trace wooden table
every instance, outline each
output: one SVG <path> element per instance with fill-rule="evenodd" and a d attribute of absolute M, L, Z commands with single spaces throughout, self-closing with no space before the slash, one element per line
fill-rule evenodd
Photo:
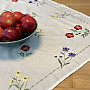
<path fill-rule="evenodd" d="M 80 69 L 71 75 L 66 79 L 62 82 L 54 89 L 52 90 L 90 90 L 90 62 L 89 62 L 86 64 Z M 83 13 L 89 16 L 90 16 L 90 0 L 52 0 L 57 2 L 63 4 L 73 9 Z"/>

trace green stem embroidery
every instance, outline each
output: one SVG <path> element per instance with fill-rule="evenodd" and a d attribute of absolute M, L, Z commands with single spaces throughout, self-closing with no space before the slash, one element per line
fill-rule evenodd
<path fill-rule="evenodd" d="M 27 81 L 25 87 L 26 89 L 27 86 Z"/>

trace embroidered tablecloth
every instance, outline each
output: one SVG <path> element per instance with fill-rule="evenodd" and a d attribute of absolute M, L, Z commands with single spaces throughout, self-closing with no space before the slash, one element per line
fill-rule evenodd
<path fill-rule="evenodd" d="M 35 0 L 30 1 L 26 0 L 21 0 L 17 2 L 13 2 L 8 0 L 7 1 L 3 1 L 1 0 L 0 5 L 0 13 L 1 13 L 6 10 L 13 11 L 20 11 L 25 14 L 29 14 L 34 17 L 37 21 L 38 23 L 38 27 L 35 33 L 30 39 L 26 41 L 15 47 L 4 47 L 0 46 L 0 90 L 51 90 L 62 81 L 67 77 L 83 66 L 86 63 L 90 60 L 90 33 L 90 17 L 87 16 L 81 13 L 69 8 L 62 4 L 59 4 L 49 0 L 39 1 Z"/>

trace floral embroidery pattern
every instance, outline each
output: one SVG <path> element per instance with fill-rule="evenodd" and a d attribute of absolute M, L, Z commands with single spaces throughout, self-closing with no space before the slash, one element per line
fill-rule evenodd
<path fill-rule="evenodd" d="M 76 54 L 74 53 L 68 53 L 68 56 L 66 57 L 66 54 L 64 54 L 64 51 L 65 53 L 69 52 L 70 49 L 66 47 L 63 47 L 63 50 L 60 52 L 62 54 L 58 57 L 58 56 L 54 56 L 55 58 L 59 59 L 60 66 L 59 66 L 51 72 L 34 84 L 34 85 L 31 86 L 30 88 L 27 88 L 27 82 L 29 80 L 29 77 L 28 76 L 24 76 L 20 78 L 19 76 L 23 73 L 20 71 L 15 72 L 15 76 L 16 76 L 16 78 L 14 77 L 9 80 L 9 84 L 11 85 L 9 86 L 9 90 L 12 86 L 14 86 L 19 89 L 18 90 L 22 90 L 22 88 L 24 88 L 24 90 L 29 90 L 32 89 L 32 88 L 41 82 L 57 70 L 59 69 L 62 68 L 61 65 L 63 65 L 63 63 L 65 63 L 64 67 L 66 65 L 70 64 L 70 62 L 72 58 L 75 57 L 76 55 L 78 55 L 83 52 L 83 51 L 86 50 L 87 48 L 90 47 L 90 45 L 87 46 Z M 64 58 L 65 57 L 64 62 L 62 61 L 63 59 L 62 58 Z M 22 80 L 24 82 L 24 84 L 23 83 L 21 83 Z M 20 88 L 20 85 L 22 85 L 22 87 Z M 62 59 L 60 62 L 60 59 Z M 17 82 L 20 82 L 20 83 L 17 83 Z M 15 85 L 15 84 L 18 84 L 18 85 Z M 66 60 L 67 62 L 65 62 Z M 26 86 L 25 83 L 26 83 Z M 67 60 L 69 60 L 67 61 Z M 16 83 L 14 84 L 14 83 Z M 59 59 L 60 58 L 60 59 Z M 68 61 L 69 61 L 69 62 Z M 19 85 L 19 86 L 18 85 Z M 15 89 L 14 90 L 15 90 Z"/>
<path fill-rule="evenodd" d="M 67 33 L 64 35 L 68 38 L 74 37 L 74 34 L 72 33 Z"/>
<path fill-rule="evenodd" d="M 24 52 L 19 53 L 17 53 L 23 57 L 23 58 L 28 56 L 34 53 L 27 53 L 27 50 L 28 52 L 30 48 L 29 45 L 23 45 L 20 49 Z"/>
<path fill-rule="evenodd" d="M 79 25 L 77 25 L 73 27 L 77 30 L 79 30 L 83 28 Z"/>
<path fill-rule="evenodd" d="M 15 90 L 17 87 L 18 90 L 22 90 L 23 87 L 24 89 L 25 90 L 29 90 L 27 87 L 27 83 L 29 79 L 29 77 L 27 76 L 20 77 L 20 75 L 23 73 L 21 71 L 17 71 L 14 73 L 16 77 L 12 77 L 9 81 L 10 86 L 9 87 L 10 90 L 14 85 Z"/>
<path fill-rule="evenodd" d="M 27 3 L 34 3 L 38 1 L 39 0 L 31 0 Z"/>
<path fill-rule="evenodd" d="M 38 3 L 40 5 L 46 4 L 44 0 L 41 1 L 43 2 L 41 2 L 37 0 L 31 0 L 27 3 L 32 3 L 37 5 L 38 7 Z"/>
<path fill-rule="evenodd" d="M 50 17 L 59 18 L 57 19 L 65 18 L 65 17 L 70 15 L 71 14 L 67 14 L 65 11 L 63 14 L 55 13 L 52 15 L 50 15 Z"/>
<path fill-rule="evenodd" d="M 74 34 L 75 32 L 75 35 L 79 35 L 83 37 L 84 38 L 90 34 L 90 30 L 86 29 L 88 28 L 83 29 L 80 25 L 76 25 L 75 24 L 74 29 L 69 29 L 73 31 Z"/>
<path fill-rule="evenodd" d="M 69 53 L 67 54 L 67 52 L 69 52 L 70 49 L 66 47 L 63 47 L 63 50 L 60 52 L 60 56 L 53 56 L 58 59 L 58 61 L 60 63 L 61 68 L 63 68 L 65 65 L 70 64 L 71 59 L 72 60 L 72 58 L 76 56 L 76 54 L 71 52 L 71 53 Z M 67 55 L 67 56 L 66 55 Z"/>

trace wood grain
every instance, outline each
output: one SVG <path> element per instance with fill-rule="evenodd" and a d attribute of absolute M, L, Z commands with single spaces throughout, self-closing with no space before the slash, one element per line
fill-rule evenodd
<path fill-rule="evenodd" d="M 88 63 L 84 65 L 84 66 L 74 73 L 67 78 L 56 87 L 52 90 L 90 90 L 90 62 L 88 62 Z M 73 9 L 83 13 L 89 16 L 90 16 L 90 0 L 52 0 L 61 4 L 63 4 Z"/>

